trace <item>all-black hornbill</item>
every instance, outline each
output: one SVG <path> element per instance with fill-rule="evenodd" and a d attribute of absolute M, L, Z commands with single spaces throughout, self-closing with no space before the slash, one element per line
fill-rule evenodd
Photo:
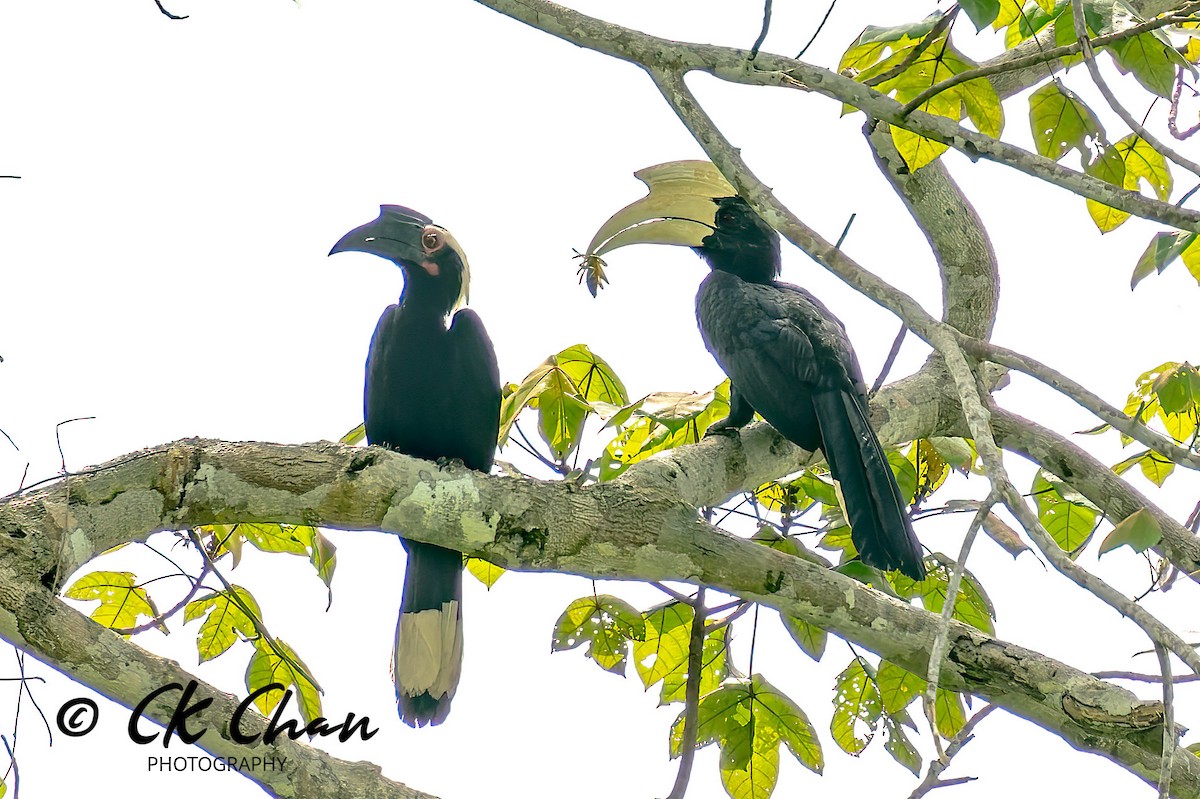
<path fill-rule="evenodd" d="M 711 426 L 714 432 L 734 430 L 750 422 L 755 411 L 791 441 L 808 450 L 821 449 L 838 484 L 853 541 L 863 562 L 882 569 L 896 569 L 917 580 L 924 577 L 921 551 L 884 451 L 869 423 L 866 389 L 859 365 L 842 323 L 814 296 L 802 288 L 777 280 L 781 264 L 779 236 L 737 193 L 712 164 L 704 161 L 681 161 L 648 168 L 635 173 L 649 188 L 649 195 L 617 212 L 602 226 L 588 247 L 588 255 L 599 256 L 630 243 L 657 243 L 690 246 L 713 270 L 702 282 L 696 298 L 696 310 L 703 342 L 732 382 L 729 417 Z"/>
<path fill-rule="evenodd" d="M 398 303 L 384 310 L 372 338 L 367 358 L 364 406 L 366 440 L 415 457 L 443 462 L 457 459 L 470 468 L 486 472 L 492 465 L 497 442 L 501 393 L 495 352 L 479 316 L 465 307 L 469 283 L 468 259 L 450 233 L 420 213 L 401 206 L 383 205 L 378 218 L 345 234 L 329 252 L 363 251 L 392 261 L 404 271 L 404 286 Z M 412 727 L 441 723 L 446 717 L 460 677 L 462 658 L 462 553 L 402 538 L 408 557 L 394 648 L 393 675 L 401 719 Z"/>

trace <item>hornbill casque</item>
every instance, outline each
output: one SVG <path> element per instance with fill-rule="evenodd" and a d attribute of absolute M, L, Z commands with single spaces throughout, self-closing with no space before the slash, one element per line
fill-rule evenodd
<path fill-rule="evenodd" d="M 880 569 L 897 570 L 918 581 L 925 574 L 920 547 L 883 449 L 869 424 L 868 399 L 857 358 L 840 321 L 818 299 L 804 289 L 778 280 L 781 262 L 779 234 L 758 216 L 709 161 L 680 161 L 653 166 L 635 173 L 649 188 L 649 195 L 617 212 L 597 232 L 586 252 L 595 257 L 636 242 L 689 246 L 712 268 L 696 295 L 696 312 L 704 344 L 731 380 L 729 417 L 710 426 L 713 432 L 731 432 L 750 422 L 756 411 L 785 437 L 808 451 L 822 450 L 839 489 L 853 542 L 863 562 Z"/>
<path fill-rule="evenodd" d="M 399 302 L 385 309 L 373 334 L 367 358 L 364 406 L 367 441 L 411 456 L 442 463 L 458 459 L 469 468 L 486 472 L 492 467 L 497 441 L 501 393 L 495 352 L 479 316 L 465 307 L 470 275 L 466 255 L 450 233 L 422 214 L 401 206 L 383 205 L 378 218 L 347 233 L 333 247 L 330 254 L 357 250 L 390 260 L 404 271 L 404 283 Z M 401 538 L 408 555 L 392 667 L 400 718 L 412 727 L 441 723 L 446 717 L 460 677 L 462 658 L 462 554 L 456 551 Z"/>

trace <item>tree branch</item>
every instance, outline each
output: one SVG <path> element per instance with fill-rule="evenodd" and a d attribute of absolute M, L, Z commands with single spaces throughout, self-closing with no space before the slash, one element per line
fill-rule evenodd
<path fill-rule="evenodd" d="M 207 524 L 264 521 L 313 524 L 348 530 L 380 530 L 481 555 L 507 568 L 571 573 L 591 577 L 702 584 L 780 609 L 863 645 L 914 673 L 925 673 L 938 619 L 930 613 L 886 596 L 844 576 L 725 533 L 706 524 L 663 483 L 649 490 L 615 482 L 580 488 L 572 484 L 483 475 L 467 470 L 439 471 L 435 465 L 377 448 L 358 449 L 332 444 L 294 446 L 188 440 L 141 452 L 72 477 L 72 507 L 65 508 L 60 484 L 0 502 L 0 634 L 128 703 L 108 665 L 138 653 L 137 663 L 158 664 L 142 683 L 160 686 L 180 675 L 116 636 L 51 600 L 38 580 L 50 571 L 61 540 L 69 539 L 67 571 L 116 542 L 144 539 L 153 532 Z M 941 674 L 946 688 L 974 693 L 1056 733 L 1074 746 L 1111 759 L 1152 784 L 1157 784 L 1162 752 L 1163 707 L 1066 665 L 953 621 Z M 1172 762 L 1171 783 L 1180 795 L 1200 795 L 1200 760 L 1180 749 Z M 66 640 L 80 644 L 64 650 Z"/>

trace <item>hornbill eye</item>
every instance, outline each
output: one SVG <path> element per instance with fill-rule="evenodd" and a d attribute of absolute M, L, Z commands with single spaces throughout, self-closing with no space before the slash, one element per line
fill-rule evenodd
<path fill-rule="evenodd" d="M 433 254 L 442 247 L 444 243 L 444 239 L 441 233 L 436 229 L 431 227 L 426 229 L 422 236 L 422 244 L 427 254 Z"/>
<path fill-rule="evenodd" d="M 725 208 L 719 211 L 715 220 L 718 227 L 729 229 L 736 229 L 738 226 L 738 216 L 731 209 Z"/>

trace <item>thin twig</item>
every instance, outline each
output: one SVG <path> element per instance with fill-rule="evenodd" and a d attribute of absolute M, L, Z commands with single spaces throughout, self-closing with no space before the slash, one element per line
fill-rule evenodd
<path fill-rule="evenodd" d="M 1080 384 L 1051 368 L 1029 357 L 983 340 L 971 338 L 960 334 L 958 339 L 964 350 L 973 357 L 995 363 L 1024 373 L 1063 394 L 1111 426 L 1173 462 L 1194 469 L 1200 469 L 1200 457 L 1112 406 Z"/>
<path fill-rule="evenodd" d="M 1122 671 L 1102 671 L 1093 672 L 1091 676 L 1101 679 L 1116 679 L 1155 684 L 1161 683 L 1163 679 L 1161 675 Z M 1173 683 L 1178 684 L 1200 681 L 1200 675 L 1191 674 L 1172 677 Z"/>
<path fill-rule="evenodd" d="M 211 560 L 204 558 L 201 573 L 195 578 L 185 574 L 192 583 L 191 587 L 185 596 L 171 608 L 145 623 L 129 628 L 111 628 L 115 632 L 124 635 L 134 635 L 158 627 L 190 603 L 203 585 L 203 581 L 212 570 L 210 566 Z"/>
<path fill-rule="evenodd" d="M 1182 132 L 1178 128 L 1178 116 L 1184 82 L 1184 68 L 1180 65 L 1177 69 L 1173 88 L 1168 116 L 1168 130 L 1176 139 L 1183 140 L 1190 137 L 1200 130 L 1200 122 Z"/>
<path fill-rule="evenodd" d="M 760 33 L 753 45 L 748 56 L 748 61 L 753 61 L 756 57 L 760 48 L 764 42 L 769 30 L 772 13 L 772 8 L 773 0 L 765 0 L 762 25 Z"/>
<path fill-rule="evenodd" d="M 1094 49 L 1091 42 L 1088 38 L 1082 0 L 1071 0 L 1074 26 L 1077 38 L 1081 45 L 1085 63 L 1093 81 L 1113 111 L 1141 138 L 1160 154 L 1187 170 L 1200 176 L 1200 165 L 1182 156 L 1156 137 L 1132 116 L 1118 100 L 1101 74 L 1095 59 Z"/>
<path fill-rule="evenodd" d="M 180 20 L 187 19 L 189 15 L 182 15 L 182 16 L 173 14 L 165 8 L 161 0 L 154 0 L 158 8 L 163 15 L 172 20 Z"/>
<path fill-rule="evenodd" d="M 973 740 L 973 729 L 995 709 L 997 705 L 989 704 L 972 716 L 949 744 L 941 757 L 930 761 L 928 770 L 925 777 L 909 796 L 908 799 L 920 799 L 936 788 L 948 787 L 974 781 L 975 777 L 961 777 L 942 780 L 941 775 L 949 766 L 952 759 L 962 748 Z"/>
<path fill-rule="evenodd" d="M 685 595 L 674 590 L 662 583 L 654 581 L 649 584 L 669 595 L 673 599 L 678 602 L 690 606 L 694 605 L 695 601 L 693 597 Z M 595 590 L 594 581 L 593 582 L 593 590 Z"/>
<path fill-rule="evenodd" d="M 1170 782 L 1177 741 L 1174 719 L 1172 672 L 1169 653 L 1160 642 L 1155 641 L 1155 649 L 1159 662 L 1162 676 L 1164 713 L 1163 732 L 1163 749 L 1158 785 L 1159 799 L 1170 799 Z"/>
<path fill-rule="evenodd" d="M 697 591 L 689 639 L 688 668 L 685 690 L 684 724 L 680 744 L 680 764 L 673 787 L 667 799 L 683 799 L 689 782 L 695 753 L 698 729 L 698 710 L 701 675 L 703 668 L 703 657 L 706 610 L 704 606 L 704 589 L 702 585 Z"/>
<path fill-rule="evenodd" d="M 820 23 L 808 41 L 796 56 L 797 60 L 801 58 L 814 42 L 824 27 L 836 5 L 839 0 L 833 0 L 825 13 Z"/>
<path fill-rule="evenodd" d="M 939 685 L 942 664 L 948 644 L 949 630 L 967 559 L 984 521 L 1000 497 L 994 492 L 980 505 L 967 531 L 949 579 L 937 633 L 931 645 L 928 665 L 926 690 L 923 704 L 930 723 L 932 736 L 938 751 L 942 754 L 940 738 L 938 734 L 935 715 L 936 696 Z"/>
<path fill-rule="evenodd" d="M 869 391 L 869 396 L 873 396 L 880 390 L 892 368 L 908 332 L 908 327 L 906 323 L 902 322 L 900 327 L 878 376 Z"/>

